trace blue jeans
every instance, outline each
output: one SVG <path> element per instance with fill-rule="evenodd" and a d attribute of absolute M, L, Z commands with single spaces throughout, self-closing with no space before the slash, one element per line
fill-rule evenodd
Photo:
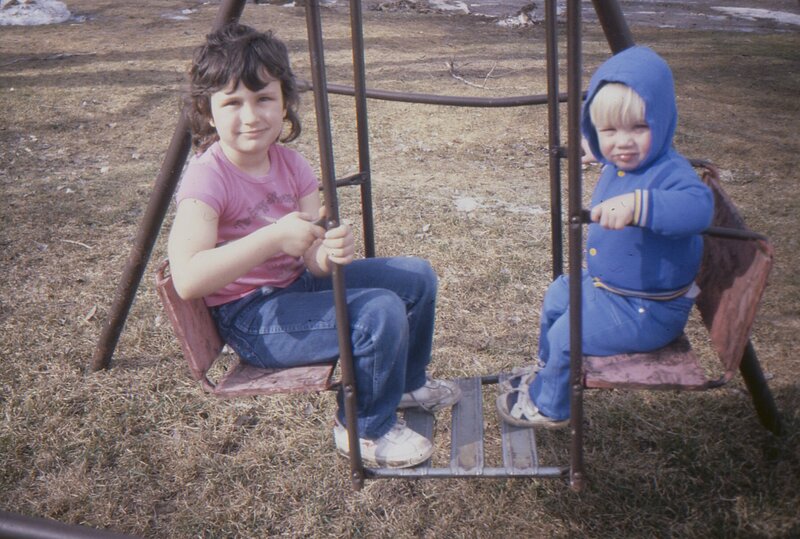
<path fill-rule="evenodd" d="M 359 259 L 344 267 L 356 384 L 360 436 L 374 440 L 389 431 L 396 421 L 396 409 L 403 393 L 417 389 L 425 384 L 425 370 L 431 358 L 438 278 L 427 261 L 411 257 Z M 212 312 L 222 337 L 237 353 L 244 362 L 261 367 L 278 368 L 330 361 L 339 355 L 338 339 L 331 277 L 318 278 L 306 271 L 292 284 L 282 289 L 256 291 L 238 300 L 213 308 Z M 339 420 L 344 422 L 343 397 L 339 391 Z"/>
<path fill-rule="evenodd" d="M 584 355 L 608 356 L 616 354 L 651 351 L 670 343 L 682 333 L 695 300 L 685 297 L 664 301 L 657 301 L 619 295 L 594 286 L 588 273 L 584 270 L 582 281 L 582 346 Z M 568 419 L 570 412 L 570 366 L 569 277 L 562 275 L 552 282 L 545 295 L 540 321 L 539 358 L 546 364 L 529 387 L 529 393 L 533 401 L 543 414 L 554 420 Z"/>

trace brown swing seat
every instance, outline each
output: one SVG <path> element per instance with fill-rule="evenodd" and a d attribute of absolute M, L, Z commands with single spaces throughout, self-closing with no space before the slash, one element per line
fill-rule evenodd
<path fill-rule="evenodd" d="M 701 289 L 696 305 L 723 370 L 718 378 L 708 377 L 685 334 L 664 348 L 648 353 L 623 354 L 605 357 L 585 356 L 583 363 L 583 385 L 587 388 L 651 389 L 656 390 L 703 390 L 723 385 L 731 379 L 739 368 L 748 345 L 751 330 L 773 261 L 773 248 L 767 238 L 750 233 L 750 238 L 744 239 L 706 235 L 703 261 L 697 282 Z M 712 226 L 749 232 L 731 200 L 721 187 L 717 168 L 703 162 L 701 177 L 714 193 L 715 209 Z"/>
<path fill-rule="evenodd" d="M 159 265 L 156 274 L 157 291 L 171 324 L 175 335 L 179 342 L 193 378 L 200 382 L 204 390 L 218 397 L 227 398 L 278 393 L 301 392 L 317 392 L 334 388 L 332 377 L 336 361 L 281 369 L 258 368 L 239 361 L 232 366 L 215 383 L 209 379 L 208 372 L 221 354 L 224 344 L 208 309 L 202 299 L 184 300 L 178 296 L 169 273 L 169 265 L 166 259 Z"/>

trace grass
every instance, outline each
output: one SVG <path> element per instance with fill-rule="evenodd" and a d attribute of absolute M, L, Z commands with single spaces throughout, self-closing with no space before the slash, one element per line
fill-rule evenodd
<path fill-rule="evenodd" d="M 721 166 L 726 187 L 751 227 L 773 238 L 777 261 L 752 337 L 788 432 L 777 439 L 761 428 L 739 377 L 720 390 L 703 393 L 592 392 L 586 396 L 588 489 L 576 494 L 561 480 L 375 480 L 358 493 L 350 491 L 347 462 L 335 454 L 332 439 L 333 394 L 216 400 L 192 382 L 156 297 L 151 276 L 165 249 L 160 237 L 109 371 L 91 372 L 88 367 L 145 204 L 175 122 L 182 77 L 193 47 L 210 26 L 216 6 L 186 1 L 177 4 L 200 9 L 187 22 L 163 19 L 177 3 L 155 0 L 137 3 L 79 0 L 69 7 L 91 17 L 81 25 L 4 29 L 0 35 L 1 172 L 0 231 L 0 509 L 148 537 L 506 537 L 794 537 L 800 535 L 800 465 L 798 365 L 800 293 L 795 171 L 800 65 L 795 34 L 703 34 L 672 29 L 633 29 L 637 40 L 664 52 L 676 72 L 681 118 L 676 144 L 685 155 L 710 159 Z M 430 259 L 441 278 L 433 374 L 447 378 L 501 372 L 528 361 L 535 349 L 540 301 L 551 275 L 548 213 L 546 120 L 543 108 L 496 110 L 369 102 L 378 254 L 414 254 Z M 376 87 L 462 95 L 514 95 L 543 92 L 543 28 L 502 29 L 475 18 L 367 11 L 365 15 L 368 69 Z M 301 10 L 247 5 L 246 21 L 276 29 L 289 43 L 298 72 L 305 78 L 309 70 Z M 330 82 L 350 82 L 347 14 L 338 8 L 324 12 Z M 338 176 L 355 171 L 351 100 L 331 98 Z M 315 124 L 309 95 L 302 110 L 305 132 L 296 146 L 316 164 Z M 608 53 L 604 38 L 588 25 L 584 44 L 588 71 Z M 480 82 L 496 62 L 495 75 L 484 90 L 452 78 L 445 63 L 454 59 L 468 79 Z M 341 192 L 342 215 L 359 223 L 357 193 Z M 456 203 L 467 196 L 481 204 L 474 211 L 460 211 Z M 587 191 L 596 171 L 586 172 Z"/>

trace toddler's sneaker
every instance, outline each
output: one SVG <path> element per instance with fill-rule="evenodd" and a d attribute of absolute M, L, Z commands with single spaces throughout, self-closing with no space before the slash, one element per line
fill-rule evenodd
<path fill-rule="evenodd" d="M 411 392 L 403 394 L 397 409 L 417 408 L 421 408 L 429 412 L 434 412 L 446 407 L 451 406 L 458 402 L 461 396 L 461 390 L 455 382 L 444 380 L 437 380 L 426 376 L 426 381 L 423 386 Z"/>
<path fill-rule="evenodd" d="M 525 389 L 531 384 L 541 369 L 545 367 L 541 359 L 536 359 L 530 364 L 525 366 L 512 368 L 510 376 L 506 379 L 499 382 L 500 391 L 505 392 L 515 389 Z"/>
<path fill-rule="evenodd" d="M 360 452 L 363 463 L 368 467 L 400 468 L 411 467 L 424 462 L 432 456 L 433 446 L 428 439 L 409 428 L 402 419 L 398 419 L 394 426 L 380 438 L 373 440 L 360 438 Z M 336 418 L 334 429 L 334 437 L 337 450 L 342 456 L 349 457 L 349 442 L 347 430 Z"/>
<path fill-rule="evenodd" d="M 569 419 L 561 420 L 556 420 L 544 415 L 540 411 L 530 398 L 527 388 L 521 389 L 517 388 L 501 394 L 497 397 L 496 406 L 499 414 L 505 422 L 520 427 L 562 428 L 569 425 Z"/>

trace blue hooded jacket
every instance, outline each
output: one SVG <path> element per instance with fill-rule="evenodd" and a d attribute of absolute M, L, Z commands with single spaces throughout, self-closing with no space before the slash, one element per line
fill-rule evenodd
<path fill-rule="evenodd" d="M 713 196 L 709 188 L 702 183 L 689 162 L 673 149 L 672 142 L 677 123 L 677 109 L 671 70 L 664 60 L 649 48 L 636 46 L 618 53 L 601 65 L 590 80 L 587 99 L 582 110 L 581 128 L 595 156 L 601 156 L 597 133 L 590 117 L 589 108 L 596 93 L 607 82 L 623 83 L 638 93 L 645 103 L 645 120 L 650 128 L 652 140 L 649 153 L 636 169 L 623 172 L 604 158 L 600 158 L 604 166 L 592 197 L 591 207 L 621 194 L 634 193 L 636 200 L 634 223 L 621 230 L 608 230 L 595 223 L 589 225 L 587 268 L 596 285 L 620 293 L 663 299 L 679 295 L 694 281 L 702 259 L 703 241 L 700 233 L 710 225 L 713 214 Z"/>

